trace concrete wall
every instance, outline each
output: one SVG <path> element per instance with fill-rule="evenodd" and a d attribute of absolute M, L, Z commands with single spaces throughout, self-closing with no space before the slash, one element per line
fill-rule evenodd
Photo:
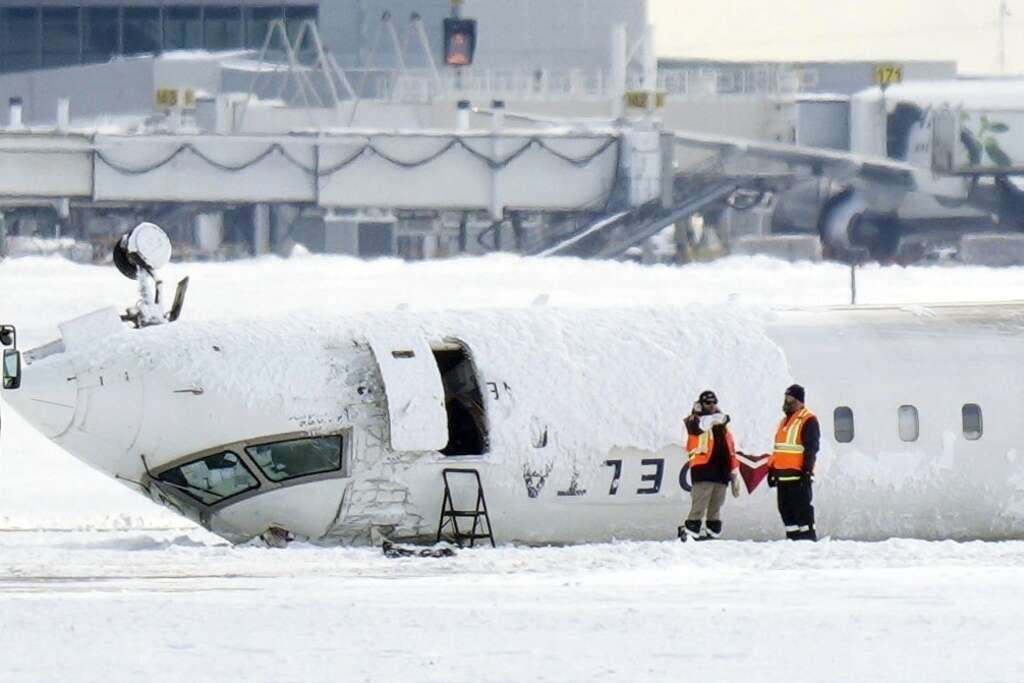
<path fill-rule="evenodd" d="M 84 65 L 0 75 L 0 118 L 6 126 L 8 119 L 7 103 L 11 97 L 21 97 L 23 101 L 23 121 L 30 125 L 51 125 L 55 122 L 58 98 L 70 98 L 72 120 L 92 120 L 98 117 L 116 115 L 146 115 L 156 113 L 155 89 L 166 87 L 188 87 L 213 93 L 219 92 L 221 57 L 210 55 L 190 59 L 146 56 L 116 59 L 104 64 Z"/>
<path fill-rule="evenodd" d="M 221 63 L 225 57 L 211 55 L 205 56 L 169 53 L 153 61 L 153 80 L 156 88 L 190 88 L 210 94 L 220 93 L 221 78 Z M 250 54 L 241 51 L 239 54 Z"/>
<path fill-rule="evenodd" d="M 476 16 L 480 23 L 478 42 L 479 66 L 486 68 L 559 69 L 577 68 L 608 70 L 611 65 L 610 45 L 612 28 L 617 24 L 626 23 L 630 46 L 642 37 L 647 18 L 647 1 L 641 0 L 466 0 L 464 13 L 466 17 Z"/>
<path fill-rule="evenodd" d="M 3 121 L 7 124 L 7 103 L 10 97 L 22 97 L 24 105 L 23 118 L 26 124 L 53 124 L 56 116 L 57 100 L 63 96 L 71 99 L 71 119 L 85 118 L 90 119 L 106 114 L 141 114 L 155 112 L 153 69 L 154 57 L 138 57 L 101 64 L 16 73 L 0 76 L 0 105 Z"/>
<path fill-rule="evenodd" d="M 737 95 L 716 98 L 670 99 L 662 112 L 665 130 L 686 131 L 745 138 L 768 142 L 793 143 L 795 111 L 792 103 L 768 97 Z"/>
<path fill-rule="evenodd" d="M 242 117 L 237 107 L 235 132 L 252 133 L 283 133 L 306 130 L 315 127 L 334 129 L 349 127 L 371 129 L 411 129 L 427 127 L 454 127 L 454 114 L 442 124 L 433 122 L 431 108 L 426 105 L 387 104 L 369 101 L 356 102 L 346 101 L 338 108 L 323 108 L 309 109 L 286 107 L 250 106 Z"/>
<path fill-rule="evenodd" d="M 29 197 L 88 197 L 92 190 L 92 157 L 90 140 L 86 137 L 66 136 L 56 139 L 49 136 L 25 134 L 0 135 L 0 196 Z"/>
<path fill-rule="evenodd" d="M 837 99 L 799 100 L 796 105 L 796 140 L 797 145 L 849 151 L 850 147 L 850 106 L 849 99 Z"/>
<path fill-rule="evenodd" d="M 441 20 L 450 14 L 449 0 L 324 0 L 320 6 L 319 25 L 324 42 L 342 65 L 347 67 L 366 66 L 375 40 L 378 45 L 371 65 L 388 67 L 397 65 L 388 35 L 382 33 L 376 38 L 381 26 L 380 19 L 385 11 L 389 11 L 400 39 L 404 39 L 409 27 L 411 13 L 418 12 L 423 18 L 436 60 L 440 59 L 442 40 Z M 423 66 L 427 64 L 417 41 L 409 41 L 410 51 L 407 64 L 411 66 Z"/>
<path fill-rule="evenodd" d="M 994 267 L 1018 266 L 1024 263 L 1024 236 L 1020 235 L 994 234 L 975 234 L 962 237 L 960 243 L 959 260 L 967 264 Z"/>

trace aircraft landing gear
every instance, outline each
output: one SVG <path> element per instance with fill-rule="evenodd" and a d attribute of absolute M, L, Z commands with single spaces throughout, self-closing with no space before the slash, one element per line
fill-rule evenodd
<path fill-rule="evenodd" d="M 860 214 L 849 227 L 851 251 L 858 251 L 862 253 L 866 250 L 871 259 L 882 262 L 889 262 L 895 259 L 899 251 L 901 236 L 901 225 L 896 217 Z"/>

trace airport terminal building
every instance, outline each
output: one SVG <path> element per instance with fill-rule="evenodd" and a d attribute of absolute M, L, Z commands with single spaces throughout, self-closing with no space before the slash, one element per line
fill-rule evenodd
<path fill-rule="evenodd" d="M 886 151 L 886 109 L 871 105 L 868 128 L 853 126 L 854 99 L 876 82 L 877 62 L 758 63 L 656 58 L 648 33 L 646 0 L 41 0 L 0 0 L 0 104 L 0 121 L 9 149 L 1 149 L 0 234 L 21 238 L 43 235 L 89 241 L 100 255 L 109 236 L 140 220 L 156 220 L 184 244 L 211 258 L 263 252 L 294 239 L 314 251 L 419 257 L 508 249 L 541 253 L 555 240 L 654 198 L 690 213 L 721 200 L 714 174 L 681 171 L 708 167 L 706 156 L 667 141 L 670 131 L 878 155 Z M 767 202 L 744 213 L 706 210 L 731 238 L 768 236 L 773 230 L 817 234 L 821 185 L 811 182 L 793 206 Z M 956 80 L 954 61 L 896 61 L 896 71 L 908 81 Z M 31 177 L 23 147 L 29 144 L 50 178 L 58 177 L 52 160 L 64 159 L 68 182 L 46 192 L 18 180 Z M 454 22 L 472 24 L 472 53 L 466 61 L 451 61 L 449 29 Z M 855 135 L 880 130 L 882 147 L 866 149 Z M 523 172 L 528 162 L 543 167 L 547 156 L 569 167 Z M 436 162 L 439 170 L 411 183 L 413 170 Z M 652 226 L 620 230 L 630 239 L 645 240 Z M 565 173 L 582 169 L 580 184 L 570 192 Z M 217 181 L 194 183 L 195 163 Z M 313 26 L 327 52 L 320 52 L 307 32 Z M 535 140 L 541 128 L 561 141 Z"/>
<path fill-rule="evenodd" d="M 270 21 L 279 18 L 296 23 L 318 16 L 318 5 L 309 1 L 289 0 L 275 3 L 205 0 L 201 3 L 142 1 L 115 3 L 101 0 L 45 1 L 32 4 L 3 0 L 0 4 L 0 71 L 7 72 L 105 62 L 115 57 L 185 49 L 223 50 L 262 45 Z"/>
<path fill-rule="evenodd" d="M 317 20 L 325 42 L 343 66 L 362 66 L 373 50 L 379 19 L 388 12 L 407 46 L 409 18 L 415 13 L 423 18 L 430 45 L 441 46 L 442 20 L 453 12 L 449 0 L 281 0 L 133 0 L 125 3 L 108 0 L 42 0 L 31 4 L 21 0 L 0 0 L 0 73 L 105 62 L 115 57 L 195 49 L 218 50 L 261 47 L 272 19 L 283 19 L 293 31 L 305 19 Z M 646 0 L 467 0 L 460 7 L 464 15 L 478 20 L 481 39 L 476 63 L 485 68 L 606 68 L 609 26 L 625 22 L 633 34 L 640 35 L 646 20 Z"/>

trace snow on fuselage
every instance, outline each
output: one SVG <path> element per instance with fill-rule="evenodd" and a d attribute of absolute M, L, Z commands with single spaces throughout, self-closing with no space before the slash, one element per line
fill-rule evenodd
<path fill-rule="evenodd" d="M 323 543 L 367 543 L 382 537 L 425 540 L 436 535 L 444 490 L 441 471 L 448 466 L 478 470 L 497 542 L 557 543 L 673 537 L 689 503 L 681 422 L 701 389 L 714 389 L 731 420 L 738 447 L 751 454 L 768 452 L 781 414 L 782 390 L 795 381 L 807 386 L 807 404 L 821 419 L 823 438 L 815 490 L 820 532 L 847 538 L 1015 538 L 1024 536 L 1024 464 L 1018 461 L 1022 396 L 1019 366 L 1024 305 L 1001 305 L 766 311 L 720 306 L 626 309 L 560 309 L 370 314 L 341 318 L 290 318 L 217 324 L 180 322 L 137 330 L 126 329 L 111 308 L 62 325 L 62 342 L 29 352 L 21 389 L 3 394 L 18 412 L 66 450 L 232 540 L 248 539 L 274 527 Z M 725 505 L 725 536 L 734 538 L 778 538 L 783 534 L 772 494 L 765 486 Z M 457 507 L 474 507 L 476 484 L 454 479 Z"/>

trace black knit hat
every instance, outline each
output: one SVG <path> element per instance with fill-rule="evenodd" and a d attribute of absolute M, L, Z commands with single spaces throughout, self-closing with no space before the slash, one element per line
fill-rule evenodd
<path fill-rule="evenodd" d="M 799 402 L 804 403 L 805 397 L 805 391 L 802 385 L 794 384 L 789 387 L 785 390 L 785 395 L 791 396 Z"/>
<path fill-rule="evenodd" d="M 717 402 L 717 398 L 714 392 L 710 390 L 705 390 L 700 394 L 699 399 L 700 402 Z"/>

